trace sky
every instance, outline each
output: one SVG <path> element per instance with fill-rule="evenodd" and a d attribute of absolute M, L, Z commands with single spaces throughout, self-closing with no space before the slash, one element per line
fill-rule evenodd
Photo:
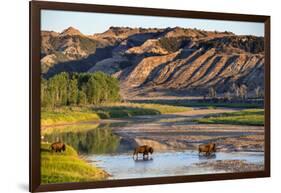
<path fill-rule="evenodd" d="M 44 30 L 60 32 L 67 28 L 71 26 L 77 29 L 84 34 L 88 35 L 96 33 L 101 33 L 107 30 L 111 26 L 120 27 L 124 27 L 161 28 L 172 27 L 195 28 L 203 30 L 212 31 L 216 30 L 219 31 L 230 31 L 238 35 L 249 35 L 264 36 L 264 24 L 255 22 L 226 21 L 218 20 L 198 19 L 163 17 L 151 16 L 131 15 L 119 14 L 99 13 L 79 12 L 69 11 L 47 10 L 41 10 L 41 30 Z"/>

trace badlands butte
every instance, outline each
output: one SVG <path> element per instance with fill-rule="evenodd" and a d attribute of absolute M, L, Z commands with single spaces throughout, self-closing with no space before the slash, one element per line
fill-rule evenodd
<path fill-rule="evenodd" d="M 101 71 L 116 77 L 120 80 L 121 93 L 124 99 L 134 99 L 149 97 L 194 96 L 200 96 L 207 95 L 210 88 L 214 88 L 219 96 L 230 91 L 233 85 L 247 85 L 248 96 L 254 95 L 257 88 L 263 90 L 264 86 L 264 38 L 250 35 L 237 35 L 231 32 L 206 31 L 202 30 L 178 27 L 158 29 L 159 28 L 145 28 L 111 27 L 106 32 L 89 35 L 84 35 L 77 29 L 70 27 L 60 33 L 51 31 L 41 31 L 41 64 L 43 77 L 48 78 L 63 71 L 70 72 L 92 72 Z"/>

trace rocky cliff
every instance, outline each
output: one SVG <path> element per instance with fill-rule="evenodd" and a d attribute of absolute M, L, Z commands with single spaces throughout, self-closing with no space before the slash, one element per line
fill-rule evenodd
<path fill-rule="evenodd" d="M 102 71 L 116 77 L 120 80 L 124 97 L 134 97 L 180 95 L 205 95 L 210 88 L 214 88 L 220 94 L 230 91 L 233 85 L 245 85 L 249 93 L 254 92 L 257 87 L 263 90 L 264 84 L 264 38 L 253 36 L 239 36 L 229 32 L 206 31 L 179 27 L 162 29 L 152 28 L 145 29 L 143 28 L 111 27 L 103 33 L 90 35 L 84 35 L 76 29 L 71 27 L 60 33 L 47 31 L 42 31 L 42 56 L 41 63 L 43 75 L 49 77 L 62 71 L 77 72 L 89 72 Z"/>

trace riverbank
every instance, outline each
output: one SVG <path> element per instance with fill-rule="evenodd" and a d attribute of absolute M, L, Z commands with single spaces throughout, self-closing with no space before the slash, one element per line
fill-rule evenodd
<path fill-rule="evenodd" d="M 58 125 L 71 124 L 86 121 L 97 121 L 101 118 L 94 112 L 91 112 L 91 111 L 85 108 L 68 108 L 64 107 L 62 108 L 57 108 L 49 110 L 50 109 L 42 109 L 41 114 L 41 127 L 49 126 L 54 125 Z"/>
<path fill-rule="evenodd" d="M 110 127 L 113 133 L 114 133 L 122 138 L 121 142 L 125 144 L 131 144 L 131 149 L 136 144 L 140 145 L 145 144 L 153 146 L 156 151 L 177 150 L 193 150 L 197 151 L 199 144 L 212 142 L 217 144 L 218 150 L 222 152 L 240 152 L 244 151 L 253 152 L 264 152 L 264 125 L 259 125 L 225 124 L 217 124 L 199 123 L 194 120 L 206 117 L 211 117 L 220 114 L 245 114 L 245 111 L 241 111 L 238 109 L 227 109 L 223 108 L 221 109 L 195 109 L 190 111 L 178 113 L 152 116 L 138 116 L 125 119 L 119 119 L 120 123 L 111 125 Z M 124 123 L 120 124 L 122 120 Z"/>
<path fill-rule="evenodd" d="M 253 101 L 251 102 L 235 101 L 229 102 L 219 101 L 219 100 L 215 102 L 215 101 L 209 99 L 207 100 L 203 100 L 202 97 L 170 97 L 166 96 L 164 97 L 160 96 L 162 97 L 157 97 L 149 98 L 141 97 L 130 99 L 126 99 L 129 101 L 135 103 L 142 103 L 159 104 L 163 104 L 175 106 L 182 106 L 189 107 L 212 108 L 210 109 L 219 108 L 235 108 L 239 109 L 244 108 L 263 108 L 263 103 L 257 103 Z"/>
<path fill-rule="evenodd" d="M 262 109 L 250 109 L 246 110 L 242 110 L 237 112 L 230 112 L 207 116 L 199 119 L 194 120 L 199 123 L 206 124 L 223 124 L 242 125 L 246 125 L 263 126 L 264 124 L 264 110 Z"/>
<path fill-rule="evenodd" d="M 41 114 L 41 126 L 43 127 L 53 125 L 57 125 L 75 123 L 79 122 L 94 121 L 99 121 L 100 119 L 119 118 L 123 118 L 142 115 L 155 115 L 171 113 L 182 112 L 191 110 L 191 108 L 185 107 L 155 104 L 149 104 L 127 103 L 114 103 L 110 104 L 106 104 L 97 106 L 91 106 L 77 107 L 79 106 L 71 107 L 63 107 L 51 109 L 42 109 Z"/>
<path fill-rule="evenodd" d="M 66 151 L 61 153 L 51 152 L 50 149 L 50 144 L 46 143 L 41 143 L 41 184 L 57 183 L 76 182 L 91 181 L 104 180 L 109 177 L 109 174 L 92 164 L 87 163 L 87 162 L 79 157 L 77 153 L 72 147 L 68 146 L 66 147 Z"/>
<path fill-rule="evenodd" d="M 243 172 L 248 171 L 246 172 L 257 171 L 262 171 L 264 170 L 264 166 L 263 163 L 249 163 L 243 160 L 210 160 L 212 161 L 208 161 L 194 164 L 195 165 L 190 166 L 190 169 L 199 167 L 205 170 L 223 171 L 228 172 Z"/>
<path fill-rule="evenodd" d="M 233 114 L 238 115 L 242 113 L 239 109 L 231 109 L 222 108 L 218 109 L 194 109 L 182 112 L 166 114 L 136 116 L 124 118 L 105 119 L 98 122 L 78 123 L 79 124 L 45 127 L 42 131 L 43 136 L 52 134 L 53 138 L 48 137 L 49 141 L 55 140 L 56 136 L 62 138 L 62 132 L 72 136 L 73 132 L 80 132 L 79 136 L 90 136 L 87 133 L 91 132 L 91 137 L 95 131 L 96 133 L 103 132 L 112 133 L 120 138 L 120 145 L 123 147 L 117 149 L 128 149 L 132 150 L 137 144 L 140 145 L 145 144 L 153 146 L 156 151 L 165 151 L 171 149 L 178 149 L 187 150 L 185 149 L 197 150 L 199 144 L 213 142 L 217 144 L 217 148 L 223 152 L 245 151 L 254 152 L 262 152 L 264 145 L 264 126 L 262 125 L 222 124 L 217 124 L 199 123 L 194 120 L 206 119 L 206 117 L 214 117 L 218 114 L 228 115 Z M 77 142 L 75 142 L 75 147 L 77 146 Z M 241 111 L 244 115 L 245 111 Z M 248 116 L 252 116 L 250 112 Z M 65 141 L 67 138 L 65 135 Z"/>

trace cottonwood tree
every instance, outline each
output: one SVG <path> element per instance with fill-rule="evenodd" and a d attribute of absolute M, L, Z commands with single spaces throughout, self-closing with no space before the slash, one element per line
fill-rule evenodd
<path fill-rule="evenodd" d="M 231 89 L 235 96 L 236 97 L 238 98 L 240 95 L 239 86 L 234 83 L 233 83 L 231 87 Z"/>
<path fill-rule="evenodd" d="M 69 105 L 73 105 L 77 104 L 78 96 L 78 84 L 77 79 L 70 79 L 68 83 L 68 100 L 67 104 Z"/>
<path fill-rule="evenodd" d="M 259 86 L 258 85 L 255 89 L 255 94 L 256 98 L 262 97 L 261 96 L 261 87 Z"/>
<path fill-rule="evenodd" d="M 80 90 L 78 91 L 77 104 L 80 105 L 86 105 L 87 103 L 87 96 L 84 91 Z"/>
<path fill-rule="evenodd" d="M 211 98 L 215 98 L 217 94 L 215 89 L 216 88 L 213 87 L 209 88 L 209 97 Z"/>
<path fill-rule="evenodd" d="M 224 93 L 224 99 L 228 100 L 226 101 L 231 101 L 231 93 L 228 91 Z"/>
<path fill-rule="evenodd" d="M 55 107 L 71 105 L 82 105 L 91 104 L 96 105 L 100 104 L 104 102 L 113 102 L 120 101 L 120 92 L 119 81 L 115 78 L 105 74 L 101 72 L 91 73 L 77 73 L 69 74 L 64 72 L 54 76 L 47 80 L 47 79 L 42 78 L 41 85 L 41 103 L 42 107 Z"/>
<path fill-rule="evenodd" d="M 248 87 L 244 84 L 240 86 L 239 89 L 239 93 L 242 100 L 245 100 L 247 97 L 248 91 Z"/>
<path fill-rule="evenodd" d="M 86 85 L 87 90 L 86 91 L 87 96 L 88 100 L 89 103 L 92 104 L 97 105 L 95 104 L 100 104 L 101 100 L 101 97 L 102 87 L 99 83 L 95 78 L 95 77 L 92 76 L 88 81 Z"/>

